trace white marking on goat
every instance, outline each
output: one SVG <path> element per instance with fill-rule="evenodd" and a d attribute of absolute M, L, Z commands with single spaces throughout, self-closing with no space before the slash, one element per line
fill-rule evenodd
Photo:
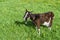
<path fill-rule="evenodd" d="M 27 22 L 24 23 L 27 24 Z"/>
<path fill-rule="evenodd" d="M 24 18 L 24 20 L 25 20 L 28 14 L 28 12 L 27 12 Z"/>
<path fill-rule="evenodd" d="M 43 25 L 49 26 L 51 19 L 51 17 L 49 21 L 50 22 L 44 22 Z"/>
<path fill-rule="evenodd" d="M 38 33 L 40 36 L 40 29 L 38 29 Z"/>

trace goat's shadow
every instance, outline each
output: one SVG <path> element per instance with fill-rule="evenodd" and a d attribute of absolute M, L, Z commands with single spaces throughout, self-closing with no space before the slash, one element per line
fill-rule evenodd
<path fill-rule="evenodd" d="M 21 21 L 15 21 L 15 24 L 19 26 L 24 24 L 25 25 L 28 27 L 31 27 L 35 29 L 35 25 L 36 26 L 32 21 L 27 21 L 27 24 L 25 24 L 25 21 L 19 22 Z M 39 26 L 45 27 L 47 26 L 41 25 Z"/>
<path fill-rule="evenodd" d="M 27 21 L 27 24 L 25 24 L 25 22 L 24 21 L 20 22 L 21 21 L 15 21 L 15 24 L 19 26 L 21 25 L 25 25 L 28 27 L 33 27 L 31 28 L 35 29 L 35 26 L 33 22 L 31 21 Z M 46 27 L 47 26 L 41 25 L 42 27 Z M 54 29 L 53 32 L 56 32 Z"/>
<path fill-rule="evenodd" d="M 15 24 L 19 26 L 24 24 L 25 25 L 28 27 L 31 27 L 35 29 L 35 26 L 33 22 L 31 21 L 27 21 L 27 24 L 25 24 L 25 21 L 19 22 L 21 21 L 15 21 Z"/>

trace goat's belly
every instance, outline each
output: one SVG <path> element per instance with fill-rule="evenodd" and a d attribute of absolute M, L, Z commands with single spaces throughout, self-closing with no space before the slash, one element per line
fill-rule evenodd
<path fill-rule="evenodd" d="M 48 22 L 44 22 L 43 25 L 48 26 L 49 26 L 50 23 Z"/>

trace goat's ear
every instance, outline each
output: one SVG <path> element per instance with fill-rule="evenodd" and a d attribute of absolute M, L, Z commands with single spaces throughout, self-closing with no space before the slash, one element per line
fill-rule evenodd
<path fill-rule="evenodd" d="M 27 9 L 26 10 L 27 12 Z"/>

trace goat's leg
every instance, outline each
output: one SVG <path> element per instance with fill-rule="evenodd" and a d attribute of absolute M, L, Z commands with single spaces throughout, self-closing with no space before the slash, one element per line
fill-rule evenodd
<path fill-rule="evenodd" d="M 36 27 L 35 26 L 37 32 L 37 25 L 35 21 L 32 22 L 34 23 Z"/>
<path fill-rule="evenodd" d="M 40 27 L 36 26 L 36 31 L 38 31 L 39 36 L 40 34 Z"/>
<path fill-rule="evenodd" d="M 48 29 L 51 30 L 52 22 L 52 20 L 49 25 Z"/>
<path fill-rule="evenodd" d="M 27 24 L 27 17 L 25 20 L 25 24 Z"/>
<path fill-rule="evenodd" d="M 40 20 L 37 20 L 36 25 L 37 23 L 37 27 L 38 33 L 40 36 Z"/>
<path fill-rule="evenodd" d="M 40 29 L 38 29 L 38 33 L 40 36 Z"/>

